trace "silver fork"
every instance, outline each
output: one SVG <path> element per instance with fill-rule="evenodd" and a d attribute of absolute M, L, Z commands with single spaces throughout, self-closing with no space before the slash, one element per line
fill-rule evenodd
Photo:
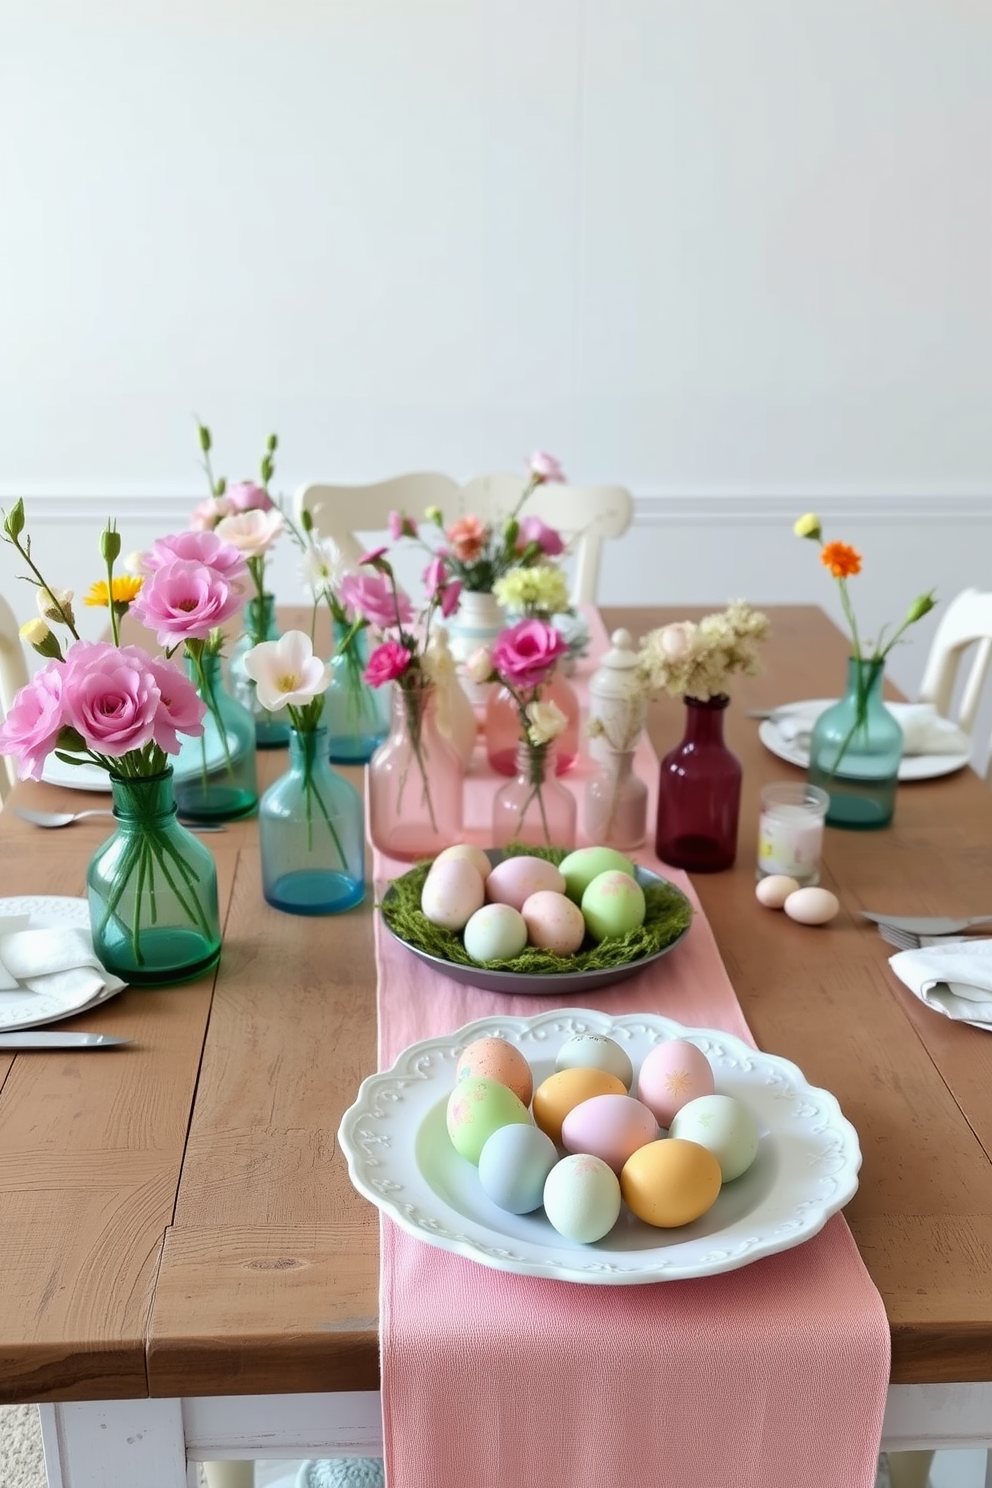
<path fill-rule="evenodd" d="M 888 944 L 899 950 L 912 950 L 970 941 L 970 937 L 949 935 L 924 935 L 887 924 L 879 924 L 877 928 L 882 939 Z"/>
<path fill-rule="evenodd" d="M 863 911 L 861 916 L 880 926 L 884 925 L 922 935 L 954 935 L 972 927 L 992 923 L 992 915 L 981 915 L 959 918 L 935 916 L 894 916 Z"/>

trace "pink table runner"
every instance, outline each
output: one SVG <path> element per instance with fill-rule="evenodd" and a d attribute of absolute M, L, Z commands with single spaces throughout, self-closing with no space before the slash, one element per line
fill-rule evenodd
<path fill-rule="evenodd" d="M 408 1236 L 384 1216 L 381 1225 L 380 1317 L 385 1451 L 388 1488 L 735 1488 L 872 1488 L 889 1374 L 889 1332 L 883 1306 L 840 1214 L 803 1245 L 723 1275 L 693 1280 L 607 1287 L 516 1276 L 474 1263 Z M 384 932 L 377 916 L 379 1064 L 387 1069 L 406 1045 L 493 1015 L 530 1016 L 562 1004 L 560 1000 L 484 993 L 433 973 Z M 692 1026 L 717 1028 L 753 1043 L 702 911 L 672 955 L 621 985 L 567 1002 L 616 1014 L 650 1010 Z M 467 839 L 485 843 L 489 803 L 499 783 L 479 752 L 467 789 Z M 660 864 L 646 848 L 634 856 L 678 884 L 699 905 L 687 876 Z M 636 764 L 654 790 L 658 767 L 649 743 L 643 739 Z M 407 867 L 376 854 L 377 884 Z M 593 623 L 595 656 L 606 640 L 598 617 Z M 574 782 L 581 811 L 582 765 Z"/>

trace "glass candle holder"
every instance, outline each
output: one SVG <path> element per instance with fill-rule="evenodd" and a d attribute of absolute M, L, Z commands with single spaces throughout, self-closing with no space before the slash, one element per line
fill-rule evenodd
<path fill-rule="evenodd" d="M 757 866 L 757 879 L 776 874 L 788 875 L 802 887 L 819 884 L 824 823 L 829 803 L 828 792 L 807 782 L 776 782 L 765 785 L 761 790 Z"/>

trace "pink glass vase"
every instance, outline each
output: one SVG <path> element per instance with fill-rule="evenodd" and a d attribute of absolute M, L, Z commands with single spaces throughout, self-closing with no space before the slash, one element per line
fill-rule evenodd
<path fill-rule="evenodd" d="M 510 776 L 517 772 L 517 750 L 520 737 L 520 720 L 516 703 L 507 688 L 500 686 L 491 689 L 487 702 L 484 725 L 487 757 L 491 767 L 499 773 Z M 540 690 L 541 701 L 555 702 L 567 718 L 566 727 L 556 740 L 557 752 L 556 773 L 560 775 L 571 769 L 579 756 L 579 699 L 570 682 L 556 670 Z"/>
<path fill-rule="evenodd" d="M 572 793 L 556 779 L 556 741 L 536 747 L 518 739 L 513 779 L 499 788 L 494 798 L 492 819 L 493 845 L 499 848 L 516 841 L 531 846 L 554 847 L 573 850 L 576 840 L 576 803 Z"/>
<path fill-rule="evenodd" d="M 585 795 L 585 836 L 590 844 L 628 850 L 642 846 L 646 840 L 648 795 L 647 786 L 634 770 L 634 752 L 608 749 L 587 784 Z"/>
<path fill-rule="evenodd" d="M 435 689 L 432 684 L 415 682 L 410 686 L 393 685 L 391 732 L 369 761 L 367 789 L 370 838 L 376 849 L 394 858 L 411 861 L 435 856 L 442 849 L 463 839 L 463 792 L 464 772 L 460 756 L 437 726 Z"/>
<path fill-rule="evenodd" d="M 656 845 L 657 856 L 665 863 L 696 872 L 717 872 L 732 866 L 736 853 L 742 774 L 740 761 L 726 746 L 723 735 L 723 716 L 730 699 L 723 694 L 705 699 L 686 697 L 686 725 L 683 739 L 661 762 L 659 784 Z"/>

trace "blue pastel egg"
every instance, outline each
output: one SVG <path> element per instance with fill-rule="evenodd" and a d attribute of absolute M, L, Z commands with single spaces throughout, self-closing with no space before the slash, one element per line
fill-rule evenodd
<path fill-rule="evenodd" d="M 514 1214 L 530 1213 L 542 1205 L 545 1180 L 558 1159 L 558 1152 L 552 1139 L 535 1126 L 516 1124 L 502 1127 L 494 1131 L 483 1146 L 478 1164 L 480 1185 L 488 1197 L 500 1208 Z"/>

